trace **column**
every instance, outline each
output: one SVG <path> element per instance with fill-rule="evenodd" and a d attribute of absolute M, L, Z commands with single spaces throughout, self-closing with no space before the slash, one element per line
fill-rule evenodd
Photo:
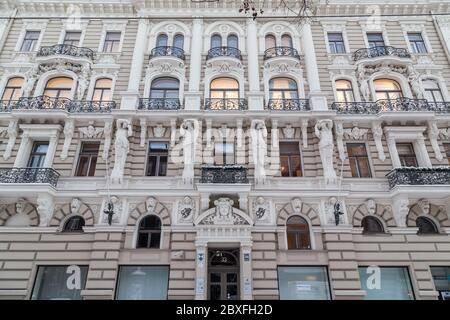
<path fill-rule="evenodd" d="M 55 153 L 57 145 L 58 139 L 58 134 L 55 136 L 50 137 L 48 148 L 45 159 L 43 167 L 46 168 L 51 168 L 53 163 Z"/>
<path fill-rule="evenodd" d="M 206 289 L 207 281 L 207 244 L 203 242 L 196 242 L 196 272 L 195 295 L 195 300 L 207 300 L 207 287 Z"/>
<path fill-rule="evenodd" d="M 417 139 L 417 144 L 419 157 L 419 161 L 420 161 L 419 165 L 425 167 L 432 167 L 431 161 L 425 144 L 424 136 L 422 135 L 420 135 Z"/>
<path fill-rule="evenodd" d="M 185 94 L 185 110 L 199 110 L 201 103 L 200 80 L 202 63 L 203 31 L 203 21 L 200 17 L 193 20 L 193 27 L 192 34 L 191 47 L 189 81 L 189 90 Z"/>
<path fill-rule="evenodd" d="M 21 138 L 21 142 L 18 150 L 14 164 L 14 167 L 19 167 L 17 168 L 25 167 L 27 164 L 28 158 L 27 160 L 26 156 L 29 152 L 31 149 L 31 145 L 32 141 L 28 134 L 23 134 Z"/>
<path fill-rule="evenodd" d="M 247 53 L 248 73 L 249 91 L 247 96 L 248 98 L 248 104 L 249 110 L 264 110 L 264 93 L 260 91 L 259 63 L 258 46 L 257 26 L 255 21 L 250 18 L 247 21 Z"/>
<path fill-rule="evenodd" d="M 148 21 L 145 19 L 140 19 L 134 48 L 132 61 L 127 91 L 122 94 L 121 109 L 128 110 L 133 110 L 137 107 L 140 94 L 139 93 L 139 88 L 141 80 L 143 67 L 144 63 L 144 58 L 145 52 L 147 45 Z"/>
<path fill-rule="evenodd" d="M 437 16 L 439 17 L 434 17 L 435 23 L 439 26 L 435 29 L 437 29 L 443 44 L 447 58 L 450 62 L 450 18 L 445 16 Z"/>
<path fill-rule="evenodd" d="M 252 269 L 251 254 L 252 244 L 247 242 L 241 243 L 240 258 L 241 263 L 240 264 L 240 272 L 241 276 L 240 287 L 241 296 L 240 299 L 247 300 L 253 300 Z"/>
<path fill-rule="evenodd" d="M 327 101 L 325 94 L 321 92 L 320 81 L 316 56 L 313 40 L 311 28 L 310 24 L 304 24 L 301 29 L 301 41 L 303 52 L 305 59 L 305 64 L 310 93 L 308 97 L 310 100 L 311 106 L 313 110 L 328 110 Z"/>
<path fill-rule="evenodd" d="M 399 168 L 401 167 L 401 163 L 400 160 L 396 146 L 396 142 L 394 138 L 390 137 L 389 136 L 387 140 L 388 144 L 389 152 L 391 156 L 391 160 L 392 162 L 393 168 Z"/>

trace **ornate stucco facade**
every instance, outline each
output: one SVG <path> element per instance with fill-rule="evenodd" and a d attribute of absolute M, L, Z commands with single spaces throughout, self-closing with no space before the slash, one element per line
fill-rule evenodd
<path fill-rule="evenodd" d="M 417 299 L 439 299 L 444 271 L 450 269 L 450 4 L 440 0 L 411 5 L 404 1 L 373 6 L 369 1 L 334 1 L 319 7 L 319 16 L 303 26 L 269 9 L 258 19 L 245 18 L 234 4 L 192 4 L 188 1 L 106 1 L 84 3 L 20 1 L 0 3 L 0 197 L 0 298 L 23 299 L 51 297 L 40 293 L 40 286 L 45 287 L 44 269 L 53 266 L 82 266 L 82 283 L 76 296 L 85 299 L 134 298 L 125 290 L 125 267 L 157 267 L 163 284 L 149 289 L 160 292 L 154 297 L 173 299 L 208 299 L 212 297 L 250 299 L 306 298 L 359 299 L 370 296 L 365 279 L 366 267 L 394 268 L 404 275 L 406 297 Z M 293 270 L 304 270 L 304 278 L 284 279 Z M 236 274 L 227 280 L 213 279 L 213 274 Z M 366 153 L 354 155 L 353 145 Z M 374 232 L 368 219 L 380 229 Z M 82 222 L 84 227 L 66 229 Z"/>

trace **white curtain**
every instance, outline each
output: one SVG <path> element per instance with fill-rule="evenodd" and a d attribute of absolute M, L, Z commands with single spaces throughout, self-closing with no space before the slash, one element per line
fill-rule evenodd
<path fill-rule="evenodd" d="M 118 285 L 116 297 L 119 300 L 163 300 L 167 299 L 168 281 L 168 276 L 169 270 L 168 266 L 121 266 L 119 272 Z"/>

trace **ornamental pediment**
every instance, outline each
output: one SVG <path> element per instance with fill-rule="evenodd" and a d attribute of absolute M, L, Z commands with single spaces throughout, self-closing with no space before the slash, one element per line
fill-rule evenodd
<path fill-rule="evenodd" d="M 253 222 L 249 216 L 243 211 L 233 207 L 234 201 L 228 198 L 220 198 L 214 201 L 215 207 L 209 209 L 200 215 L 195 221 L 195 225 L 216 225 L 221 226 L 244 225 L 253 225 Z"/>

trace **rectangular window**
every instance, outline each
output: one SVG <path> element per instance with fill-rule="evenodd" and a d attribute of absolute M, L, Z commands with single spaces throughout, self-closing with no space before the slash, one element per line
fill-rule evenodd
<path fill-rule="evenodd" d="M 280 159 L 281 175 L 284 177 L 302 177 L 302 169 L 300 151 L 299 146 L 299 142 L 279 142 L 280 154 Z"/>
<path fill-rule="evenodd" d="M 168 285 L 169 267 L 167 266 L 120 266 L 119 271 L 116 296 L 116 300 L 166 300 L 167 298 Z"/>
<path fill-rule="evenodd" d="M 418 53 L 420 54 L 427 53 L 427 49 L 421 33 L 408 33 L 408 37 L 413 54 L 414 53 Z"/>
<path fill-rule="evenodd" d="M 25 36 L 23 40 L 22 45 L 20 49 L 21 52 L 30 52 L 35 50 L 40 35 L 40 31 L 26 31 Z"/>
<path fill-rule="evenodd" d="M 401 164 L 401 166 L 406 167 L 416 167 L 418 166 L 417 161 L 416 154 L 415 156 L 414 148 L 412 143 L 397 143 L 396 145 Z"/>
<path fill-rule="evenodd" d="M 330 300 L 331 298 L 327 271 L 326 267 L 318 266 L 296 267 L 298 266 L 280 267 L 278 269 L 278 278 L 279 284 L 280 300 Z"/>
<path fill-rule="evenodd" d="M 167 172 L 168 156 L 169 147 L 169 143 L 161 141 L 162 142 L 149 142 L 149 149 L 148 154 L 146 176 L 166 176 Z"/>
<path fill-rule="evenodd" d="M 39 266 L 38 269 L 37 274 L 32 293 L 32 300 L 81 300 L 80 293 L 85 287 L 87 276 L 88 266 Z M 72 278 L 76 281 L 71 281 Z M 80 277 L 78 279 L 73 277 Z"/>
<path fill-rule="evenodd" d="M 358 178 L 371 178 L 371 173 L 369 161 L 365 143 L 347 143 L 347 149 L 352 176 Z"/>
<path fill-rule="evenodd" d="M 28 164 L 28 167 L 35 168 L 42 168 L 44 164 L 49 144 L 48 142 L 34 142 L 30 156 Z"/>
<path fill-rule="evenodd" d="M 119 50 L 120 41 L 121 37 L 121 32 L 117 32 L 116 31 L 112 32 L 107 32 L 105 36 L 104 44 L 103 48 L 103 52 L 108 53 L 114 52 L 118 52 Z"/>
<path fill-rule="evenodd" d="M 65 34 L 64 41 L 63 39 L 63 44 L 77 46 L 79 46 L 80 41 L 81 37 L 81 32 L 77 31 L 67 31 Z"/>
<path fill-rule="evenodd" d="M 450 163 L 450 143 L 444 143 L 444 147 L 447 159 L 448 159 L 449 165 Z"/>
<path fill-rule="evenodd" d="M 378 47 L 384 47 L 385 45 L 385 44 L 382 33 L 368 33 L 367 36 L 368 41 L 369 45 L 369 48 Z"/>
<path fill-rule="evenodd" d="M 346 52 L 345 47 L 344 41 L 342 33 L 328 33 L 328 40 L 330 51 L 330 53 L 337 54 L 341 54 Z"/>
<path fill-rule="evenodd" d="M 439 298 L 442 300 L 450 300 L 450 267 L 446 266 L 442 266 L 438 267 L 430 267 L 431 272 L 436 290 L 440 292 Z"/>
<path fill-rule="evenodd" d="M 76 172 L 76 176 L 94 176 L 95 174 L 100 142 L 83 142 L 82 144 L 77 167 Z"/>
<path fill-rule="evenodd" d="M 223 140 L 223 142 L 219 142 L 215 143 L 214 150 L 214 157 L 215 165 L 230 165 L 235 164 L 235 156 L 234 143 L 228 142 L 225 141 L 227 140 Z"/>
<path fill-rule="evenodd" d="M 370 267 L 358 267 L 362 289 L 366 291 L 365 300 L 414 300 L 414 296 L 407 267 L 379 267 L 379 277 L 374 275 L 377 270 L 373 271 Z M 374 281 L 380 281 L 380 283 L 374 283 Z M 370 289 L 368 286 L 370 283 Z"/>

